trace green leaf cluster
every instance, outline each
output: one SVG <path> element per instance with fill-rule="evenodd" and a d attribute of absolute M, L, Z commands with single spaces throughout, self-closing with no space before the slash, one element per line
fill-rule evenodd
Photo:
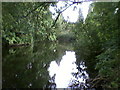
<path fill-rule="evenodd" d="M 21 2 L 17 3 L 17 2 L 12 3 L 10 2 L 3 2 L 2 5 L 2 23 L 3 27 L 2 31 L 3 43 L 6 41 L 10 44 L 17 44 L 32 43 L 34 41 L 39 40 L 43 40 L 47 39 L 53 41 L 57 38 L 56 37 L 55 33 L 52 33 L 56 30 L 52 27 L 53 21 L 51 14 L 49 10 L 49 5 L 52 3 L 38 2 Z"/>
<path fill-rule="evenodd" d="M 107 82 L 103 83 L 102 85 L 103 87 L 112 88 L 118 88 L 120 85 L 120 75 L 119 77 L 120 71 L 119 73 L 120 67 L 120 35 L 120 26 L 119 28 L 120 20 L 120 2 L 96 2 L 92 4 L 92 9 L 87 18 L 84 24 L 81 20 L 80 22 L 76 24 L 76 28 L 74 31 L 75 34 L 77 39 L 77 46 L 79 46 L 75 48 L 79 49 L 78 48 L 81 50 L 77 52 L 80 54 L 80 58 L 83 60 L 84 59 L 88 61 L 90 63 L 94 62 L 96 64 L 92 67 L 97 70 L 99 75 L 103 77 L 106 77 Z M 88 66 L 88 68 L 90 67 L 92 66 Z"/>

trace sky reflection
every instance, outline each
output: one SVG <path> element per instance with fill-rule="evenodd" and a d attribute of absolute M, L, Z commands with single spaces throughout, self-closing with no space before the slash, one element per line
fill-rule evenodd
<path fill-rule="evenodd" d="M 75 53 L 74 51 L 66 51 L 66 53 L 62 58 L 60 62 L 60 65 L 57 64 L 56 61 L 52 61 L 50 64 L 50 67 L 48 68 L 49 74 L 51 78 L 52 79 L 48 82 L 53 83 L 57 84 L 56 85 L 56 88 L 64 88 L 73 87 L 71 86 L 75 84 L 73 83 L 76 83 L 77 80 L 78 84 L 83 83 L 85 83 L 85 81 L 88 77 L 88 75 L 84 69 L 86 68 L 85 65 L 85 63 L 83 62 L 79 65 L 81 66 L 77 66 L 75 62 L 76 62 L 76 58 Z"/>

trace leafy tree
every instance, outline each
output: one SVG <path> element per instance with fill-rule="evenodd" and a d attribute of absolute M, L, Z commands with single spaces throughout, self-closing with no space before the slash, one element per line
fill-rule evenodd
<path fill-rule="evenodd" d="M 5 40 L 6 41 L 10 44 L 13 44 L 18 43 L 16 44 L 32 43 L 34 39 L 35 40 L 39 39 L 40 40 L 44 40 L 46 39 L 54 41 L 55 39 L 55 37 L 54 28 L 50 26 L 54 25 L 53 24 L 53 20 L 51 14 L 49 10 L 49 5 L 52 3 L 46 3 L 42 2 L 38 3 L 26 3 L 28 2 L 22 3 L 10 3 L 6 2 L 8 3 L 2 3 L 3 24 L 3 28 L 2 33 L 4 39 L 3 40 L 3 44 Z"/>
<path fill-rule="evenodd" d="M 119 73 L 120 64 L 119 66 L 120 60 L 119 62 L 120 50 L 120 45 L 119 41 L 120 39 L 119 35 L 120 31 L 119 23 L 120 9 L 120 3 L 116 2 L 111 2 L 107 3 L 103 2 L 97 2 L 92 4 L 93 8 L 93 11 L 89 13 L 89 14 L 85 22 L 85 23 L 80 22 L 76 24 L 76 28 L 74 32 L 76 35 L 77 40 L 77 44 L 78 48 L 76 47 L 77 49 L 81 49 L 78 51 L 78 55 L 79 53 L 82 60 L 83 59 L 87 61 L 89 61 L 89 63 L 95 63 L 92 65 L 94 65 L 92 69 L 94 69 L 98 70 L 98 74 L 103 77 L 105 77 L 106 80 L 107 81 L 102 84 L 103 87 L 112 88 L 117 88 L 120 86 L 119 84 L 120 80 Z M 87 62 L 88 66 L 88 68 L 91 67 Z M 91 75 L 92 77 L 92 74 Z"/>

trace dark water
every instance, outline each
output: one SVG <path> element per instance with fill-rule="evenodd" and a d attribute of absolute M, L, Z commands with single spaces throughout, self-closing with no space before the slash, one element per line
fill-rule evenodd
<path fill-rule="evenodd" d="M 3 70 L 2 83 L 3 88 L 72 88 L 70 87 L 75 88 L 81 87 L 79 88 L 85 88 L 89 86 L 89 85 L 86 84 L 86 79 L 89 79 L 89 75 L 87 71 L 87 66 L 86 66 L 84 61 L 80 60 L 77 60 L 76 56 L 76 52 L 74 49 L 74 48 L 73 44 L 66 44 L 50 43 L 40 42 L 30 46 L 24 47 L 20 47 L 7 49 L 3 49 L 3 55 L 2 66 Z"/>

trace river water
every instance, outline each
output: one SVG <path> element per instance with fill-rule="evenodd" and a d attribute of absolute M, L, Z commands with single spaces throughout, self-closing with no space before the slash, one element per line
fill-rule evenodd
<path fill-rule="evenodd" d="M 3 88 L 44 88 L 42 89 L 49 88 L 78 88 L 83 89 L 88 87 L 89 85 L 90 84 L 86 84 L 86 80 L 90 79 L 89 78 L 89 74 L 87 71 L 87 69 L 86 62 L 82 60 L 78 60 L 78 59 L 76 56 L 76 52 L 74 49 L 74 45 L 71 43 L 62 43 L 60 44 L 56 43 L 40 42 L 38 43 L 33 44 L 35 45 L 24 47 L 18 47 L 14 48 L 6 49 L 3 48 L 3 52 L 2 59 L 3 57 L 2 64 L 3 72 L 2 76 L 2 80 Z"/>

